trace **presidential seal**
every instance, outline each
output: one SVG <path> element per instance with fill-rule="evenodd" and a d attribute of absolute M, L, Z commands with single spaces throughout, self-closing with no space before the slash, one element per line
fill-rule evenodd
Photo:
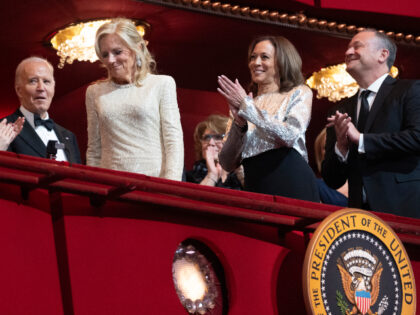
<path fill-rule="evenodd" d="M 378 217 L 366 211 L 354 209 L 347 209 L 333 213 L 324 220 L 315 231 L 307 249 L 304 263 L 303 276 L 303 286 L 306 306 L 309 313 L 317 315 L 361 315 L 367 314 L 374 315 L 390 314 L 395 315 L 414 315 L 416 311 L 416 301 L 415 280 L 409 258 L 402 243 L 390 227 Z"/>

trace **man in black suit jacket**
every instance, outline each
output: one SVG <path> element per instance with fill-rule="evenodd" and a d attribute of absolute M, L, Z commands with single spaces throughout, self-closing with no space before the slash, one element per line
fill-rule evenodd
<path fill-rule="evenodd" d="M 339 188 L 348 178 L 349 190 L 349 206 L 413 217 L 420 217 L 420 81 L 400 80 L 393 79 L 388 74 L 396 55 L 396 46 L 387 36 L 369 28 L 355 35 L 351 41 L 345 54 L 347 70 L 360 86 L 359 93 L 339 104 L 328 119 L 328 124 L 325 160 L 322 166 L 322 175 L 326 183 L 333 188 Z"/>
<path fill-rule="evenodd" d="M 62 161 L 68 161 L 72 163 L 81 163 L 80 153 L 75 135 L 71 132 L 53 122 L 49 117 L 48 112 L 55 90 L 55 82 L 53 74 L 53 67 L 47 60 L 37 57 L 30 57 L 22 61 L 18 66 L 16 70 L 15 85 L 15 89 L 21 104 L 20 108 L 14 113 L 6 117 L 8 122 L 14 122 L 20 117 L 24 117 L 25 121 L 21 132 L 8 147 L 8 150 L 17 153 L 40 157 L 47 157 L 47 144 L 49 140 L 54 140 L 64 144 L 64 150 L 60 149 L 57 152 L 57 160 Z"/>

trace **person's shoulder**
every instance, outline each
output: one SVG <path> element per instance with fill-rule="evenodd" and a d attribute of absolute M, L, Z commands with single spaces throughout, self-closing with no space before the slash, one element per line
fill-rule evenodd
<path fill-rule="evenodd" d="M 395 79 L 395 85 L 397 88 L 404 89 L 416 88 L 420 88 L 420 80 L 404 79 Z"/>
<path fill-rule="evenodd" d="M 301 84 L 297 86 L 294 89 L 302 91 L 306 93 L 312 93 L 312 89 L 308 86 L 305 84 Z"/>
<path fill-rule="evenodd" d="M 59 129 L 59 130 L 67 132 L 72 133 L 72 132 L 58 123 L 54 120 L 55 128 Z M 50 118 L 54 119 L 53 117 Z"/>
<path fill-rule="evenodd" d="M 291 99 L 291 100 L 295 100 L 297 98 L 302 99 L 300 98 L 308 99 L 312 99 L 313 95 L 312 91 L 307 85 L 303 84 L 293 87 L 290 91 L 286 92 Z"/>
<path fill-rule="evenodd" d="M 174 78 L 168 75 L 154 74 L 148 74 L 147 79 L 151 81 L 159 83 L 164 85 L 169 84 L 175 84 L 175 82 Z"/>
<path fill-rule="evenodd" d="M 87 93 L 93 93 L 108 85 L 109 81 L 107 80 L 98 80 L 93 82 L 87 87 L 86 92 Z"/>
<path fill-rule="evenodd" d="M 387 94 L 388 99 L 396 100 L 400 100 L 405 99 L 406 96 L 409 99 L 420 99 L 420 80 L 404 79 L 397 79 L 389 78 L 382 84 L 384 85 L 381 89 L 385 90 Z"/>
<path fill-rule="evenodd" d="M 63 134 L 65 134 L 65 136 L 72 137 L 76 138 L 75 137 L 75 134 L 73 132 L 57 123 L 57 122 L 54 121 L 55 125 L 55 129 L 59 132 Z"/>
<path fill-rule="evenodd" d="M 12 113 L 8 115 L 1 118 L 0 121 L 4 119 L 4 117 L 7 121 L 8 122 L 14 122 L 18 117 L 22 117 L 23 115 L 18 108 L 17 110 L 16 110 Z"/>
<path fill-rule="evenodd" d="M 313 95 L 312 91 L 308 86 L 304 84 L 300 84 L 292 88 L 288 93 L 292 95 L 294 94 L 305 95 L 311 96 Z"/>

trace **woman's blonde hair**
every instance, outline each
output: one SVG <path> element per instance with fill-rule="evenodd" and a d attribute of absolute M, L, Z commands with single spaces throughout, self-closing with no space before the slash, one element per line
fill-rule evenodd
<path fill-rule="evenodd" d="M 226 131 L 227 124 L 229 120 L 227 116 L 213 114 L 207 117 L 207 119 L 197 124 L 193 135 L 194 139 L 194 147 L 196 156 L 196 160 L 200 160 L 203 159 L 202 152 L 202 147 L 201 140 L 204 133 L 206 129 L 212 130 L 218 134 L 224 134 Z"/>
<path fill-rule="evenodd" d="M 95 50 L 98 57 L 101 61 L 102 58 L 99 43 L 106 35 L 116 34 L 135 55 L 136 60 L 135 64 L 134 79 L 134 83 L 138 86 L 140 86 L 140 82 L 145 78 L 148 73 L 155 73 L 156 67 L 156 63 L 152 56 L 148 50 L 145 42 L 141 35 L 138 32 L 133 21 L 123 18 L 116 18 L 102 25 L 98 30 L 96 34 L 95 45 Z M 138 66 L 140 62 L 142 66 Z"/>

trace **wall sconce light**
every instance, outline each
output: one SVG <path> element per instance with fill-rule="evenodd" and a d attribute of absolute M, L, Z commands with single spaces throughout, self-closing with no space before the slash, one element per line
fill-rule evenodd
<path fill-rule="evenodd" d="M 352 96 L 357 93 L 359 87 L 357 83 L 347 72 L 345 63 L 340 64 L 323 68 L 319 71 L 313 73 L 311 77 L 306 80 L 306 84 L 311 88 L 317 90 L 317 98 L 327 97 L 329 101 L 336 102 L 344 98 Z M 392 66 L 389 74 L 394 78 L 398 76 L 398 68 Z"/>
<path fill-rule="evenodd" d="M 57 50 L 57 54 L 60 58 L 60 62 L 58 68 L 62 69 L 64 67 L 65 63 L 72 64 L 74 60 L 94 62 L 98 60 L 94 49 L 95 37 L 96 32 L 101 25 L 112 20 L 110 19 L 102 19 L 98 20 L 94 20 L 71 24 L 68 26 L 55 32 L 47 37 L 47 40 L 52 47 Z M 144 37 L 145 33 L 151 27 L 148 23 L 138 20 L 132 20 L 141 36 Z"/>
<path fill-rule="evenodd" d="M 203 255 L 192 245 L 185 245 L 181 244 L 176 251 L 172 266 L 172 271 L 174 286 L 181 303 L 190 314 L 205 314 L 209 312 L 216 306 L 216 301 L 218 296 L 217 283 L 217 278 L 213 269 L 207 258 Z"/>

